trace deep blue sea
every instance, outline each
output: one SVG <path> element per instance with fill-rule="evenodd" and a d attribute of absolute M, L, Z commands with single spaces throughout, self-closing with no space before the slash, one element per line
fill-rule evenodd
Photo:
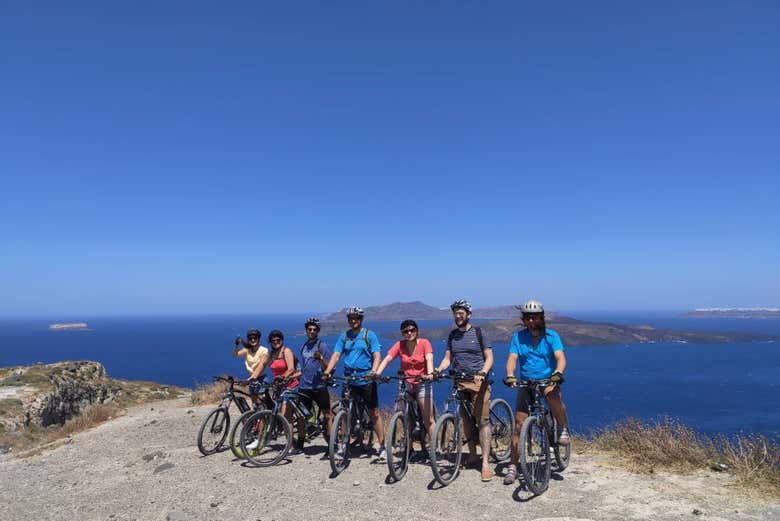
<path fill-rule="evenodd" d="M 598 427 L 628 416 L 650 419 L 665 415 L 676 417 L 704 432 L 732 435 L 739 432 L 780 436 L 780 342 L 763 343 L 707 344 L 639 344 L 612 346 L 573 347 L 567 350 L 568 367 L 564 395 L 573 429 L 584 430 Z M 48 324 L 64 320 L 30 319 L 0 319 L 0 366 L 19 365 L 81 359 L 96 360 L 104 364 L 112 377 L 139 379 L 190 387 L 210 381 L 212 375 L 227 373 L 245 377 L 243 362 L 232 358 L 232 339 L 252 327 L 259 327 L 265 336 L 273 327 L 285 331 L 286 344 L 297 350 L 302 343 L 302 315 L 264 315 L 260 316 L 198 316 L 178 317 L 76 318 L 89 322 L 89 331 L 48 331 Z M 733 319 L 684 317 L 675 312 L 568 312 L 576 318 L 677 329 L 750 332 L 780 336 L 780 319 Z M 506 398 L 514 405 L 513 394 L 501 384 L 509 344 L 494 343 L 496 362 L 494 395 Z M 397 322 L 366 322 L 367 326 L 379 332 L 384 352 L 398 337 Z M 380 394 L 383 402 L 388 403 L 393 400 L 394 386 L 381 386 Z M 434 391 L 438 403 L 449 393 L 446 384 L 439 384 Z M 431 339 L 437 352 L 437 364 L 444 347 L 444 340 Z M 421 321 L 421 327 L 447 325 L 449 321 Z M 332 345 L 335 337 L 324 337 Z"/>

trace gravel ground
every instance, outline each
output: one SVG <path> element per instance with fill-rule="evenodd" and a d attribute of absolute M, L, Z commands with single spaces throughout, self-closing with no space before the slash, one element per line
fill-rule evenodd
<path fill-rule="evenodd" d="M 276 521 L 320 519 L 391 520 L 414 518 L 421 520 L 521 519 L 558 521 L 593 520 L 765 520 L 780 519 L 780 501 L 763 502 L 738 498 L 729 488 L 729 476 L 712 472 L 689 476 L 665 475 L 636 475 L 610 466 L 604 457 L 574 454 L 570 468 L 553 478 L 548 491 L 536 498 L 518 486 L 503 486 L 499 477 L 488 483 L 482 483 L 476 470 L 463 471 L 454 483 L 443 489 L 434 484 L 429 466 L 415 463 L 401 483 L 387 484 L 387 467 L 359 457 L 338 478 L 330 478 L 329 462 L 322 458 L 326 445 L 318 438 L 306 451 L 273 468 L 251 468 L 234 459 L 230 451 L 204 457 L 199 454 L 194 437 L 209 407 L 190 407 L 184 398 L 130 409 L 124 416 L 73 437 L 70 443 L 26 460 L 0 455 L 0 520 L 91 520 L 118 521 L 249 520 Z"/>

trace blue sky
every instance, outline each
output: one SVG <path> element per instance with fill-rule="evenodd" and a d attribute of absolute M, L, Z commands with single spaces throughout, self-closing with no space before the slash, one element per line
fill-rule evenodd
<path fill-rule="evenodd" d="M 780 81 L 780 6 L 777 2 L 565 2 L 542 6 L 531 2 L 330 2 L 216 4 L 203 2 L 109 4 L 9 2 L 0 7 L 0 68 L 0 316 L 300 311 L 418 299 L 440 306 L 461 295 L 480 305 L 515 303 L 533 295 L 556 309 L 678 309 L 696 306 L 779 305 Z"/>

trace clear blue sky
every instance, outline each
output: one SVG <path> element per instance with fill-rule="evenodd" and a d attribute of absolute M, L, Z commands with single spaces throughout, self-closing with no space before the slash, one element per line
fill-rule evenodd
<path fill-rule="evenodd" d="M 461 295 L 480 305 L 515 303 L 533 295 L 556 309 L 675 309 L 693 306 L 780 305 L 780 179 L 780 5 L 775 1 L 705 1 L 691 2 L 313 2 L 309 3 L 117 2 L 4 2 L 0 10 L 0 316 L 324 310 L 415 299 L 442 306 Z"/>

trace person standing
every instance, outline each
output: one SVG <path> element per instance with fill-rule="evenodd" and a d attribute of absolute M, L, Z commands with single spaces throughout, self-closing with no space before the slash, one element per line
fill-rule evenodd
<path fill-rule="evenodd" d="M 517 386 L 518 380 L 514 375 L 519 366 L 520 380 L 540 380 L 549 379 L 552 383 L 543 389 L 544 396 L 559 427 L 558 443 L 565 446 L 570 443 L 566 409 L 561 396 L 560 385 L 563 381 L 563 374 L 566 368 L 566 359 L 563 345 L 559 336 L 555 331 L 546 327 L 543 304 L 535 300 L 529 300 L 521 306 L 523 330 L 514 333 L 506 365 L 507 378 L 504 383 L 513 388 Z M 518 447 L 521 427 L 530 412 L 530 407 L 534 400 L 529 388 L 521 388 L 518 393 L 516 402 L 515 425 L 511 443 L 511 462 L 503 484 L 512 484 L 516 480 L 519 455 Z"/>
<path fill-rule="evenodd" d="M 363 328 L 364 310 L 358 307 L 351 307 L 346 312 L 349 329 L 342 333 L 334 347 L 333 353 L 323 374 L 323 379 L 330 379 L 334 368 L 343 355 L 345 371 L 345 375 L 356 379 L 350 385 L 353 396 L 360 396 L 367 406 L 380 447 L 377 461 L 384 461 L 386 456 L 383 419 L 378 407 L 378 394 L 377 383 L 373 378 L 381 360 L 381 346 L 377 336 L 373 331 Z"/>
<path fill-rule="evenodd" d="M 329 439 L 329 435 L 332 424 L 332 418 L 330 396 L 325 384 L 322 379 L 323 371 L 327 366 L 327 361 L 331 358 L 332 352 L 327 343 L 318 338 L 321 326 L 319 319 L 312 317 L 307 319 L 304 325 L 307 338 L 300 350 L 300 357 L 301 373 L 298 390 L 301 397 L 301 401 L 311 412 L 313 403 L 317 404 L 325 419 L 326 424 L 325 439 Z"/>
<path fill-rule="evenodd" d="M 480 328 L 470 324 L 471 306 L 467 300 L 459 299 L 452 303 L 451 308 L 456 328 L 450 332 L 444 356 L 435 373 L 440 373 L 451 366 L 456 371 L 473 375 L 473 381 L 456 381 L 460 394 L 470 400 L 474 419 L 479 422 L 478 428 L 481 451 L 481 481 L 491 481 L 495 474 L 489 464 L 491 429 L 489 414 L 491 387 L 486 377 L 493 365 L 493 352 L 492 347 Z M 480 462 L 476 452 L 476 441 L 473 436 L 476 429 L 473 421 L 462 412 L 461 416 L 468 439 L 469 457 L 466 463 L 470 466 L 477 466 Z"/>

